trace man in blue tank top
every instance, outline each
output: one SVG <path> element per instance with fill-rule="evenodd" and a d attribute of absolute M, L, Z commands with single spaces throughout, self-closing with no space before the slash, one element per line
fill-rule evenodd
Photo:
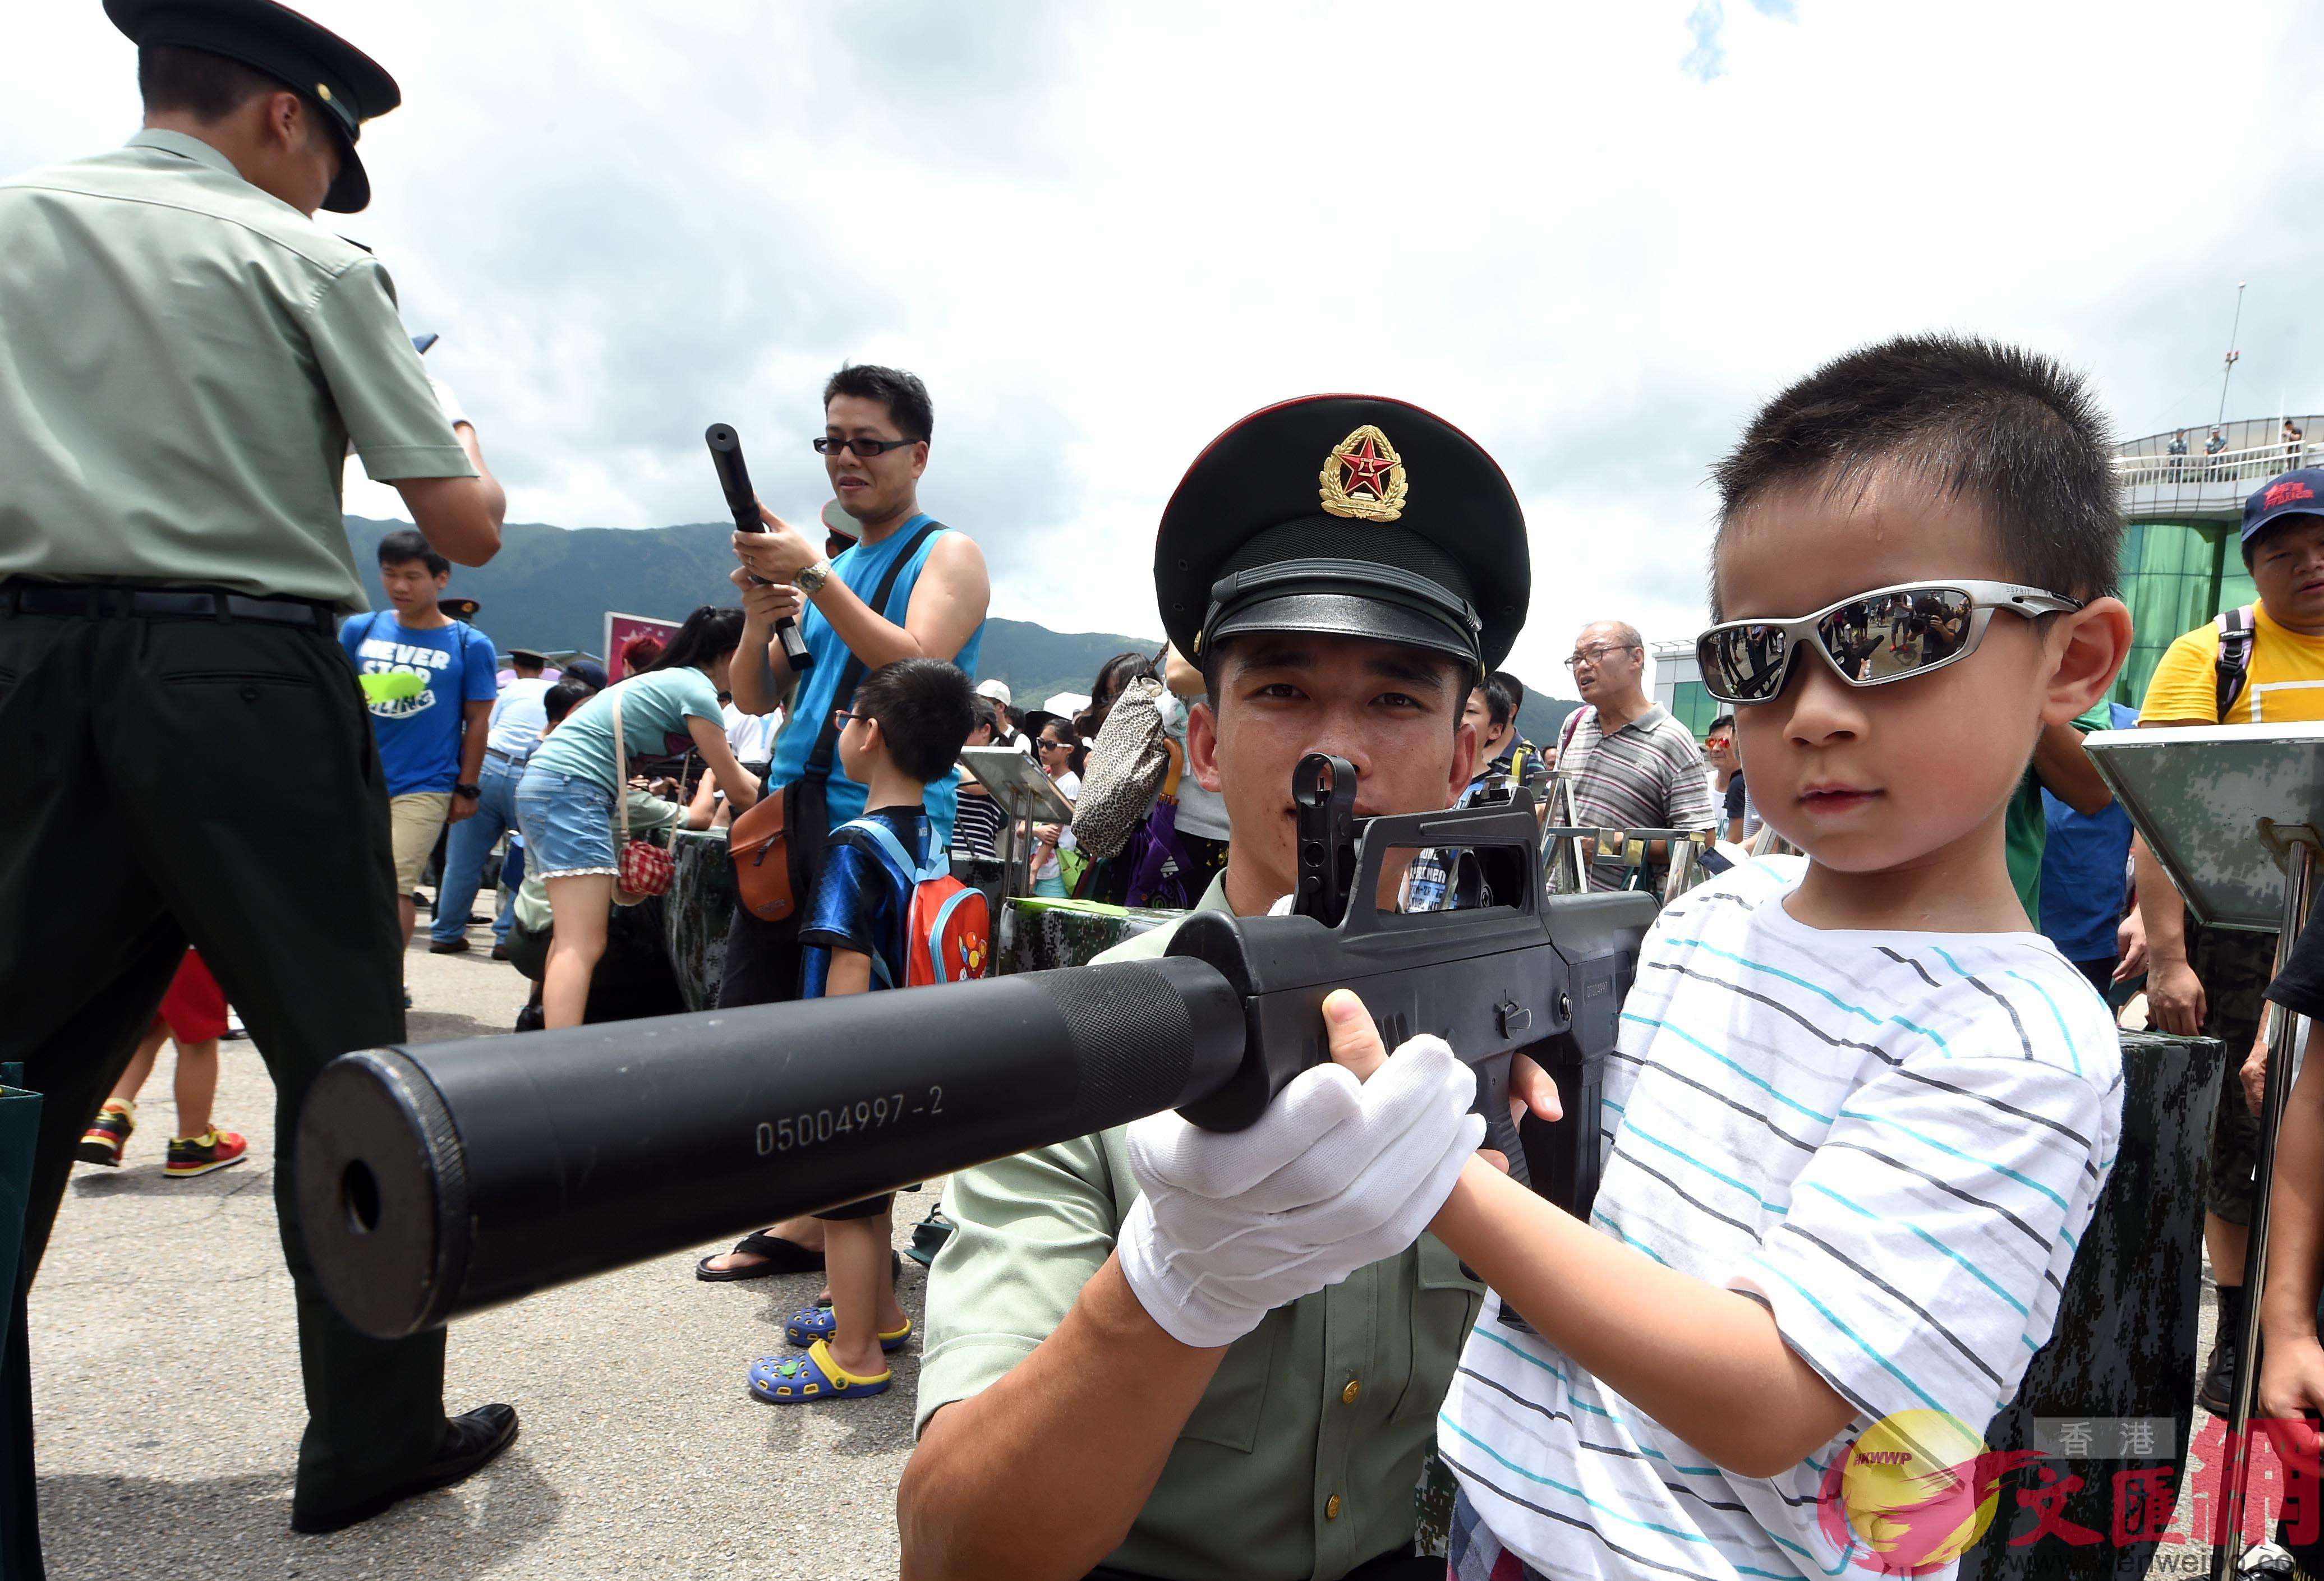
<path fill-rule="evenodd" d="M 793 886 L 805 910 L 828 831 L 865 813 L 865 787 L 847 775 L 836 754 L 835 715 L 848 705 L 855 679 L 906 657 L 936 657 L 974 676 L 990 590 L 984 558 L 973 540 L 922 512 L 916 490 L 929 456 L 932 409 L 923 381 L 907 371 L 853 364 L 834 373 L 825 385 L 825 427 L 815 442 L 839 503 L 862 527 L 858 544 L 828 561 L 820 542 L 760 505 L 765 532 L 733 535 L 746 622 L 730 680 L 734 706 L 761 716 L 788 699 L 788 712 L 775 745 L 762 795 L 786 795 L 785 819 L 806 884 Z M 787 1001 L 800 997 L 799 912 L 782 923 L 766 923 L 738 904 L 728 937 L 719 1003 L 726 1007 Z M 805 1217 L 779 1225 L 734 1251 L 705 1260 L 700 1277 L 723 1281 L 821 1267 L 823 1227 Z M 950 844 L 959 775 L 956 771 L 926 787 L 925 805 L 937 844 Z M 775 621 L 792 616 L 815 662 L 805 677 L 795 676 L 774 634 Z"/>
<path fill-rule="evenodd" d="M 909 657 L 946 660 L 973 676 L 990 593 L 984 558 L 972 538 L 935 520 L 920 510 L 916 486 L 927 464 L 933 417 L 926 387 L 912 373 L 874 365 L 852 365 L 835 372 L 825 387 L 825 428 L 815 442 L 840 504 L 862 527 L 860 542 L 832 561 L 825 558 L 819 523 L 813 538 L 760 505 L 767 531 L 733 537 L 747 620 L 731 685 L 735 707 L 761 715 L 788 702 L 788 716 L 775 744 L 764 792 L 820 792 L 823 817 L 813 818 L 815 795 L 794 795 L 793 807 L 816 825 L 810 832 L 791 823 L 793 841 L 818 849 L 825 832 L 864 813 L 865 789 L 844 771 L 826 728 L 858 676 Z M 798 997 L 797 924 L 767 924 L 738 906 L 727 951 L 723 1005 L 773 1002 Z M 926 806 L 938 842 L 950 844 L 958 771 L 927 786 Z M 795 617 L 815 664 L 796 678 L 772 633 L 777 620 Z"/>

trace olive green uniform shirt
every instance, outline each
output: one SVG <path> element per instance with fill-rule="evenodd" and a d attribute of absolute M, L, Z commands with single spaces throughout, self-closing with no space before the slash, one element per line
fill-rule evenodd
<path fill-rule="evenodd" d="M 1232 1345 L 1177 1439 L 1153 1494 L 1108 1567 L 1172 1581 L 1333 1581 L 1360 1563 L 1412 1541 L 1419 1466 L 1483 1291 L 1443 1244 L 1425 1236 L 1415 1248 L 1360 1269 L 1342 1283 L 1269 1313 L 1253 1332 Z M 1138 1191 L 1120 1128 L 995 1162 L 951 1177 L 945 1207 L 957 1225 L 931 1269 L 916 1422 L 992 1384 L 1053 1332 L 1108 1256 Z M 1166 924 L 1102 953 L 1100 961 L 1161 956 L 1175 928 Z M 1197 909 L 1227 910 L 1222 874 Z"/>
<path fill-rule="evenodd" d="M 351 612 L 366 607 L 340 512 L 349 437 L 374 481 L 474 475 L 399 318 L 391 279 L 372 255 L 243 179 L 225 154 L 189 134 L 147 129 L 121 150 L 0 181 L 0 577 L 196 586 L 326 601 Z"/>

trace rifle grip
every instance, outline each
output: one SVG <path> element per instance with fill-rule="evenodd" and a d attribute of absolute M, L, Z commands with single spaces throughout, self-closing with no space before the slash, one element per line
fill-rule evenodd
<path fill-rule="evenodd" d="M 1509 1106 L 1512 1056 L 1505 1055 L 1484 1062 L 1478 1069 L 1478 1109 L 1487 1123 L 1485 1144 L 1506 1156 L 1510 1177 L 1530 1189 L 1533 1183 L 1518 1126 L 1511 1117 Z"/>

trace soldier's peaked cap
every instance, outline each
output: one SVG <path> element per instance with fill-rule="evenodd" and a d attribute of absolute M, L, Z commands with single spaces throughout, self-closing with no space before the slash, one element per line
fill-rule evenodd
<path fill-rule="evenodd" d="M 368 179 L 355 147 L 364 121 L 396 108 L 401 103 L 400 88 L 391 75 L 364 52 L 305 16 L 271 0 L 104 0 L 105 14 L 137 45 L 172 45 L 223 56 L 277 79 L 309 100 L 340 139 L 341 167 L 321 206 L 334 212 L 359 212 L 371 200 Z"/>
<path fill-rule="evenodd" d="M 1332 393 L 1286 401 L 1250 414 L 1214 439 L 1185 473 L 1164 510 L 1156 547 L 1156 582 L 1162 624 L 1179 652 L 1198 659 L 1223 638 L 1252 632 L 1299 632 L 1375 639 L 1445 652 L 1485 671 L 1503 662 L 1526 617 L 1530 584 L 1528 547 L 1518 501 L 1497 463 L 1472 439 L 1435 415 L 1395 399 Z"/>

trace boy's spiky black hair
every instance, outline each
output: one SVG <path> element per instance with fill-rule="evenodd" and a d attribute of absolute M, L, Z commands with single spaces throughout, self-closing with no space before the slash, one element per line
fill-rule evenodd
<path fill-rule="evenodd" d="M 1859 493 L 1880 473 L 1906 476 L 1949 499 L 1974 501 L 1990 519 L 2012 578 L 2058 594 L 2087 600 L 2116 592 L 2123 519 L 2113 473 L 2108 428 L 2084 380 L 2046 355 L 1974 336 L 1942 334 L 1903 336 L 1853 351 L 1823 365 L 1767 402 L 1712 474 L 1720 496 L 1720 542 L 1744 510 L 1773 490 L 1813 483 L 1834 494 Z M 1711 600 L 1714 620 L 1720 618 L 1715 541 Z"/>
<path fill-rule="evenodd" d="M 975 720 L 973 685 L 962 670 L 945 661 L 921 657 L 900 660 L 874 670 L 859 683 L 851 706 L 854 712 L 878 721 L 889 755 L 902 772 L 924 785 L 941 778 L 954 768 Z"/>

